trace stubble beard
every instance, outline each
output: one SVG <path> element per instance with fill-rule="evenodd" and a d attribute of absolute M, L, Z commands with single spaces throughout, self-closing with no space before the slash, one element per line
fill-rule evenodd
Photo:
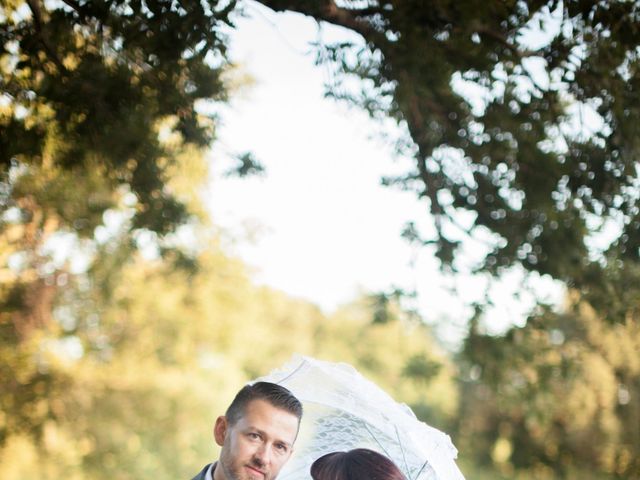
<path fill-rule="evenodd" d="M 219 462 L 224 474 L 226 480 L 276 480 L 268 472 L 263 476 L 256 474 L 257 475 L 252 475 L 244 470 L 244 465 L 234 465 L 233 460 L 229 458 L 225 455 L 220 457 Z M 252 458 L 249 465 L 264 471 L 264 465 Z"/>

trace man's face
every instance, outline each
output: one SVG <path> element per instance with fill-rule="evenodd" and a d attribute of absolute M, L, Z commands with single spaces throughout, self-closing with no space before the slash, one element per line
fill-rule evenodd
<path fill-rule="evenodd" d="M 214 434 L 216 441 L 222 448 L 218 464 L 214 473 L 214 480 L 273 480 L 291 455 L 298 428 L 298 418 L 289 412 L 273 406 L 267 401 L 258 399 L 248 403 L 243 414 L 234 425 L 229 425 L 225 417 L 218 417 L 214 429 Z"/>

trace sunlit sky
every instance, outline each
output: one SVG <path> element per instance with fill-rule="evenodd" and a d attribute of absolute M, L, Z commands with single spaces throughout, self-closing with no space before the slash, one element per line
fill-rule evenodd
<path fill-rule="evenodd" d="M 382 128 L 395 136 L 397 128 L 371 121 L 365 113 L 323 97 L 323 83 L 329 74 L 326 69 L 314 66 L 309 44 L 318 38 L 318 27 L 315 21 L 297 14 L 277 14 L 251 3 L 246 17 L 237 21 L 237 29 L 231 33 L 231 57 L 243 73 L 253 78 L 254 84 L 235 95 L 229 106 L 220 111 L 222 124 L 211 152 L 213 175 L 207 198 L 214 222 L 225 232 L 226 246 L 250 266 L 253 280 L 315 303 L 328 313 L 364 292 L 388 290 L 394 286 L 418 291 L 417 307 L 427 322 L 438 325 L 438 332 L 448 342 L 461 337 L 469 311 L 464 304 L 483 295 L 483 280 L 466 278 L 458 279 L 459 294 L 455 295 L 446 289 L 452 284 L 438 273 L 438 264 L 429 250 L 412 247 L 399 236 L 404 224 L 413 219 L 428 225 L 428 207 L 413 194 L 381 186 L 380 178 L 409 170 L 412 160 L 394 157 L 392 150 L 378 135 Z M 490 315 L 490 327 L 497 332 L 514 323 L 522 323 L 529 301 L 515 299 L 514 294 L 519 288 L 515 276 L 497 288 L 496 305 Z M 250 150 L 266 168 L 265 176 L 239 179 L 223 175 L 233 164 L 230 156 Z M 321 34 L 324 39 L 358 39 L 344 29 L 324 25 Z M 543 290 L 559 296 L 557 289 L 547 287 Z"/>

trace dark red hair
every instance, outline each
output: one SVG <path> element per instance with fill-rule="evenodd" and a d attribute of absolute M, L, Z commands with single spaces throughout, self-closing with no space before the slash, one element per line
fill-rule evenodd
<path fill-rule="evenodd" d="M 396 465 L 387 457 L 369 449 L 360 448 L 344 452 L 333 452 L 325 455 L 319 458 L 312 464 L 310 473 L 313 480 L 406 480 L 406 478 Z"/>

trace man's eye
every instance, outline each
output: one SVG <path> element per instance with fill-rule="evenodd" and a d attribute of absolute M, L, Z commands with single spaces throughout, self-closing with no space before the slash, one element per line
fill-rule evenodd
<path fill-rule="evenodd" d="M 286 453 L 288 450 L 287 446 L 283 444 L 276 444 L 275 446 L 277 450 L 281 453 Z"/>
<path fill-rule="evenodd" d="M 259 439 L 260 437 L 260 435 L 256 433 L 252 432 L 250 432 L 249 434 L 248 432 L 248 437 L 252 439 Z"/>

